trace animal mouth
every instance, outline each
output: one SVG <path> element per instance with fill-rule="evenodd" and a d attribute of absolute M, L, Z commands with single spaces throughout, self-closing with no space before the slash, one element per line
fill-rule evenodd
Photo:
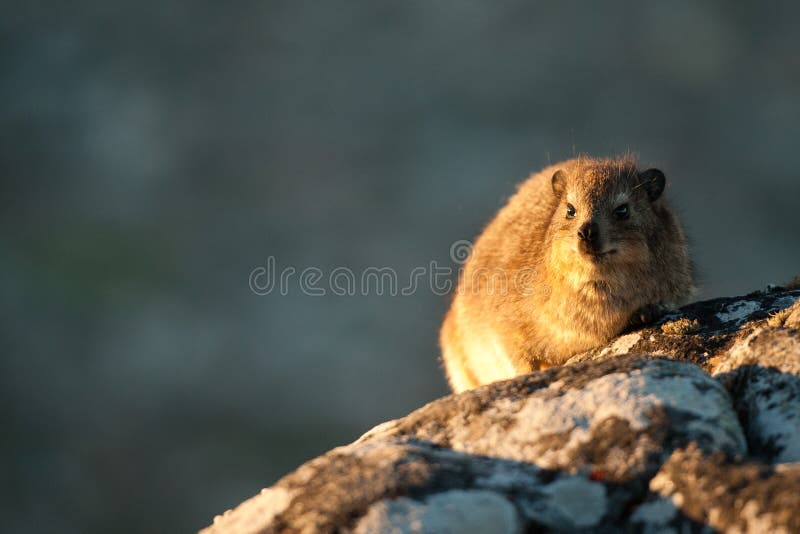
<path fill-rule="evenodd" d="M 605 259 L 616 254 L 618 249 L 611 249 L 604 251 L 594 251 L 588 250 L 583 252 L 590 258 L 597 261 L 600 260 Z"/>

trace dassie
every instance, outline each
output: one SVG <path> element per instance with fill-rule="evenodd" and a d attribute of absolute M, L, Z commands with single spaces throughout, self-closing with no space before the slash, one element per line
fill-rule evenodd
<path fill-rule="evenodd" d="M 638 170 L 636 160 L 630 156 L 612 159 L 581 157 L 551 166 L 525 180 L 476 241 L 459 278 L 459 284 L 441 330 L 440 341 L 445 368 L 452 389 L 457 392 L 565 362 L 572 355 L 604 344 L 632 323 L 652 321 L 663 310 L 685 302 L 693 290 L 691 265 L 685 235 L 676 217 L 662 197 L 666 178 L 659 169 Z"/>

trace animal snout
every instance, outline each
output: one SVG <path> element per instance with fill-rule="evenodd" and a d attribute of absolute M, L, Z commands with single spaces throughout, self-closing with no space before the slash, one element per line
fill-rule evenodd
<path fill-rule="evenodd" d="M 599 229 L 597 224 L 593 222 L 587 222 L 581 226 L 578 231 L 578 236 L 582 241 L 593 242 L 597 241 L 599 234 Z"/>

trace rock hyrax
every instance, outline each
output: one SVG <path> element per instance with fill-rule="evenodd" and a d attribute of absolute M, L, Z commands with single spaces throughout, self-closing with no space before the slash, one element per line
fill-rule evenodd
<path fill-rule="evenodd" d="M 565 362 L 572 355 L 606 343 L 631 323 L 651 320 L 661 310 L 685 303 L 692 291 L 692 271 L 684 231 L 662 196 L 666 176 L 658 169 L 638 170 L 634 158 L 602 159 L 580 157 L 546 168 L 525 181 L 477 239 L 462 272 L 454 299 L 443 325 L 440 338 L 443 358 L 450 385 L 457 392 Z"/>

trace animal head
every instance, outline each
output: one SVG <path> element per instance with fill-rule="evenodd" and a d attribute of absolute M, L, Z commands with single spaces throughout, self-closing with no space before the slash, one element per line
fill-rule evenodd
<path fill-rule="evenodd" d="M 549 232 L 553 256 L 560 263 L 559 268 L 572 270 L 580 278 L 590 277 L 597 272 L 613 272 L 614 267 L 624 264 L 645 264 L 651 258 L 650 244 L 660 222 L 658 210 L 665 184 L 665 175 L 659 169 L 638 170 L 635 161 L 629 158 L 606 160 L 581 158 L 572 165 L 556 171 L 551 180 L 556 207 L 552 216 Z"/>

